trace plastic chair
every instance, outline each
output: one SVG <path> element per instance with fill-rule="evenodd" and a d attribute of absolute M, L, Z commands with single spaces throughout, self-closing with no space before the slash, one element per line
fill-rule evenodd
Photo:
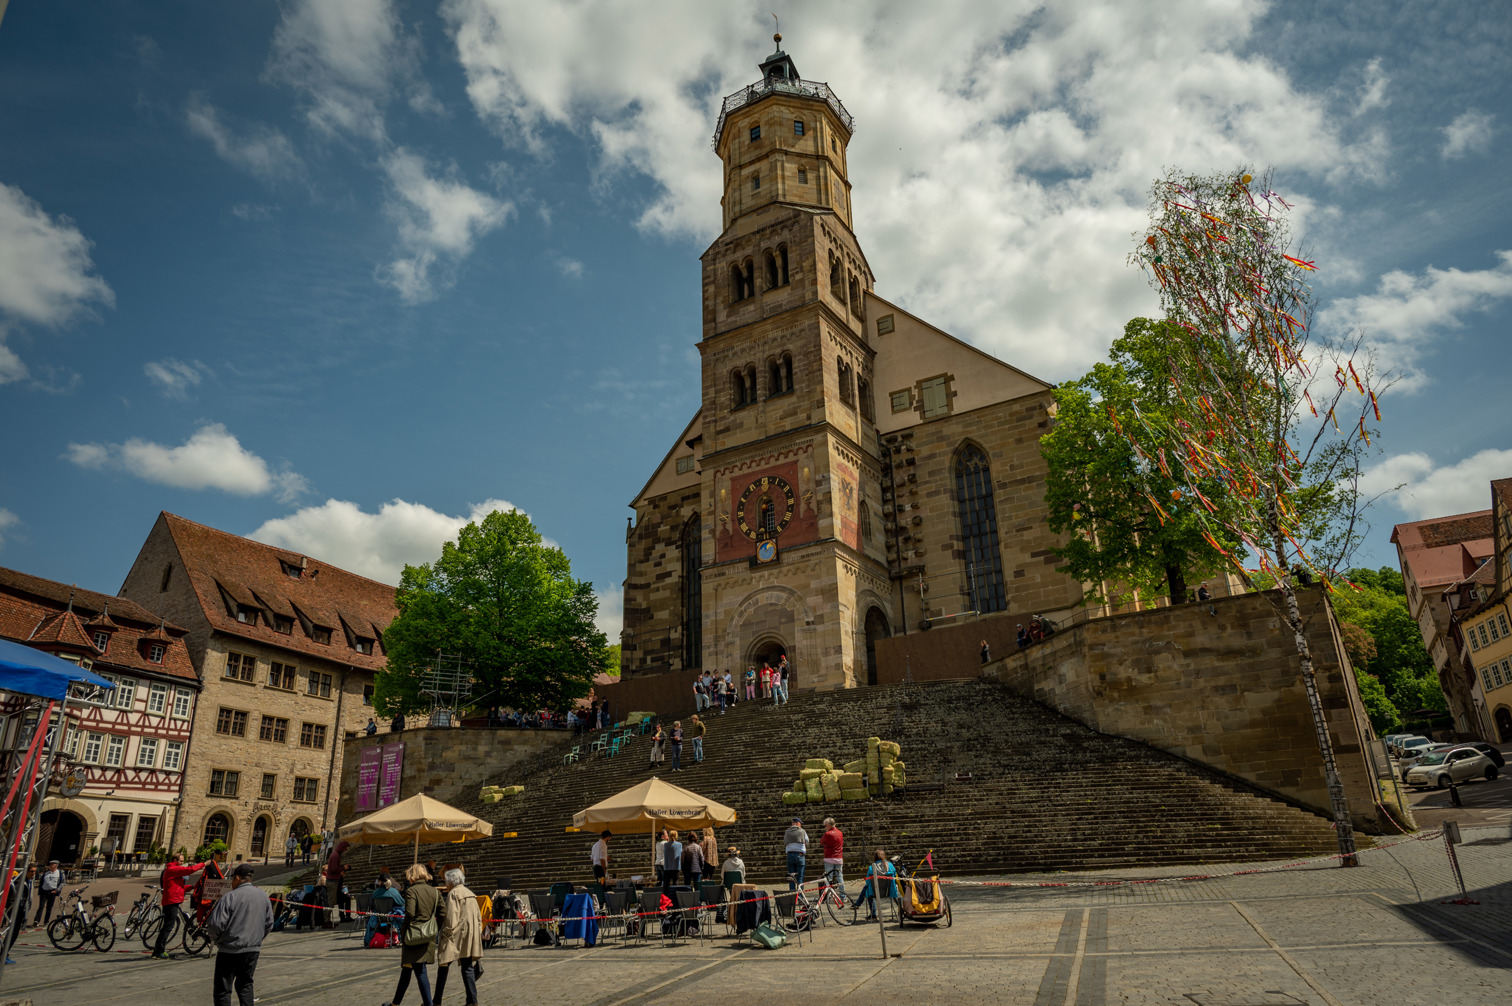
<path fill-rule="evenodd" d="M 704 933 L 699 915 L 703 907 L 699 891 L 673 891 L 673 899 L 677 910 L 676 921 L 673 931 L 674 939 L 680 934 L 685 940 L 688 936 L 689 923 L 698 930 L 698 937 L 702 943 Z"/>
<path fill-rule="evenodd" d="M 794 891 L 777 893 L 772 899 L 772 909 L 774 917 L 781 922 L 788 933 L 796 934 L 800 944 L 804 931 L 808 933 L 811 943 L 813 939 L 811 918 L 805 917 L 801 926 L 798 915 L 797 904 L 798 893 Z"/>
<path fill-rule="evenodd" d="M 601 922 L 600 930 L 605 939 L 614 935 L 613 929 L 617 926 L 621 943 L 628 932 L 628 913 L 630 897 L 626 892 L 616 890 L 605 893 L 605 917 Z"/>
<path fill-rule="evenodd" d="M 574 892 L 574 887 L 571 883 L 559 882 L 550 886 L 550 895 L 555 915 L 560 915 L 565 905 L 566 898 Z"/>
<path fill-rule="evenodd" d="M 660 907 L 661 892 L 659 888 L 648 887 L 641 892 L 639 907 L 640 916 L 638 922 L 637 943 L 644 941 L 654 926 L 659 942 L 664 941 L 665 935 L 662 930 L 662 913 Z"/>
<path fill-rule="evenodd" d="M 725 906 L 726 896 L 726 888 L 706 884 L 701 891 L 701 904 L 699 909 L 700 913 L 708 913 L 708 923 L 711 926 L 716 923 L 718 911 Z M 703 931 L 703 924 L 700 922 L 700 930 Z"/>
<path fill-rule="evenodd" d="M 354 935 L 361 937 L 364 936 L 367 927 L 363 924 L 369 918 L 372 911 L 374 898 L 372 893 L 359 893 L 354 897 L 356 914 L 353 920 L 359 923 L 354 926 Z"/>
<path fill-rule="evenodd" d="M 560 946 L 560 939 L 553 921 L 558 915 L 552 896 L 548 894 L 530 893 L 529 898 L 531 910 L 536 917 L 537 930 L 544 927 L 551 936 L 553 946 Z"/>
<path fill-rule="evenodd" d="M 575 763 L 580 760 L 581 752 L 581 745 L 576 745 L 564 756 L 563 765 Z"/>

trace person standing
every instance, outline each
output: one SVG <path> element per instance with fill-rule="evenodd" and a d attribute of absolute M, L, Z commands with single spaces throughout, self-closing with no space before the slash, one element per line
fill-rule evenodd
<path fill-rule="evenodd" d="M 668 833 L 666 829 L 662 829 L 659 833 L 653 852 L 653 864 L 658 884 L 663 883 L 665 852 L 668 839 Z"/>
<path fill-rule="evenodd" d="M 292 867 L 294 864 L 294 859 L 299 847 L 299 840 L 291 833 L 286 840 L 285 846 L 286 852 L 286 867 Z"/>
<path fill-rule="evenodd" d="M 251 1006 L 255 1001 L 253 980 L 263 940 L 273 927 L 275 915 L 269 896 L 251 882 L 255 870 L 249 863 L 237 865 L 231 875 L 231 889 L 218 899 L 209 915 L 207 927 L 217 946 L 213 983 L 213 1006 L 231 1006 L 233 995 L 240 1006 Z"/>
<path fill-rule="evenodd" d="M 607 829 L 601 832 L 600 840 L 593 845 L 591 852 L 591 856 L 594 878 L 602 885 L 607 885 L 609 861 L 609 842 L 612 832 Z"/>
<path fill-rule="evenodd" d="M 365 736 L 373 736 L 379 731 L 375 720 L 371 717 L 369 717 L 365 730 Z"/>
<path fill-rule="evenodd" d="M 786 705 L 789 699 L 790 669 L 786 654 L 781 657 L 777 671 L 780 682 L 782 704 Z"/>
<path fill-rule="evenodd" d="M 164 866 L 160 879 L 162 916 L 152 957 L 158 959 L 167 959 L 165 949 L 167 940 L 176 930 L 186 895 L 185 888 L 186 878 L 210 865 L 209 861 L 186 865 L 182 863 L 180 855 L 175 852 Z"/>
<path fill-rule="evenodd" d="M 349 843 L 341 840 L 332 849 L 325 868 L 325 875 L 328 888 L 328 904 L 333 910 L 333 917 L 326 922 L 326 928 L 330 928 L 333 922 L 345 922 L 347 917 L 346 912 L 346 901 L 344 893 L 344 878 L 348 869 L 342 859 L 344 853 L 349 847 Z"/>
<path fill-rule="evenodd" d="M 760 674 L 760 680 L 762 696 L 765 700 L 772 698 L 772 670 L 769 663 L 764 662 Z"/>
<path fill-rule="evenodd" d="M 661 764 L 664 758 L 664 750 L 665 738 L 662 726 L 658 723 L 653 730 L 652 737 L 652 742 L 649 755 L 648 769 L 654 769 Z"/>
<path fill-rule="evenodd" d="M 693 714 L 691 722 L 691 732 L 694 764 L 702 763 L 704 755 L 703 747 L 706 725 L 697 714 Z"/>
<path fill-rule="evenodd" d="M 809 839 L 803 828 L 801 818 L 794 817 L 784 836 L 787 872 L 790 877 L 790 890 L 797 889 L 804 881 L 806 858 L 806 849 Z"/>
<path fill-rule="evenodd" d="M 684 855 L 684 862 L 685 882 L 691 885 L 695 891 L 701 890 L 701 880 L 705 862 L 702 844 L 690 834 L 689 839 L 685 846 Z"/>
<path fill-rule="evenodd" d="M 987 640 L 983 639 L 980 645 L 980 657 L 982 665 L 990 662 L 990 648 Z"/>
<path fill-rule="evenodd" d="M 747 667 L 744 678 L 746 699 L 753 701 L 756 697 L 756 673 L 754 667 Z"/>
<path fill-rule="evenodd" d="M 692 685 L 695 701 L 695 711 L 703 711 L 704 693 L 703 678 L 701 674 L 696 676 Z"/>
<path fill-rule="evenodd" d="M 673 886 L 675 886 L 681 865 L 683 847 L 676 830 L 669 830 L 663 849 L 662 872 L 662 883 L 663 893 L 670 897 Z"/>
<path fill-rule="evenodd" d="M 436 957 L 438 968 L 432 1001 L 435 1006 L 440 1006 L 450 966 L 454 963 L 459 965 L 464 986 L 466 1006 L 476 1006 L 478 999 L 476 979 L 483 950 L 481 912 L 476 895 L 466 886 L 463 871 L 453 867 L 445 872 L 444 877 L 447 888 L 438 951 Z"/>
<path fill-rule="evenodd" d="M 309 865 L 313 843 L 312 837 L 308 832 L 300 839 L 300 846 L 302 853 L 302 865 Z"/>
<path fill-rule="evenodd" d="M 431 875 L 424 866 L 417 863 L 410 866 L 405 873 L 407 886 L 404 892 L 404 920 L 401 932 L 401 972 L 393 998 L 387 1006 L 399 1006 L 413 976 L 419 988 L 422 1006 L 433 1006 L 427 966 L 436 960 L 436 934 L 439 928 L 437 917 L 440 894 L 430 883 Z"/>
<path fill-rule="evenodd" d="M 707 827 L 703 830 L 702 847 L 705 873 L 713 872 L 719 862 L 717 841 L 712 827 Z"/>
<path fill-rule="evenodd" d="M 669 741 L 672 761 L 671 772 L 681 772 L 681 756 L 683 737 L 683 732 L 680 720 L 674 722 Z"/>
<path fill-rule="evenodd" d="M 38 901 L 36 913 L 33 919 L 33 926 L 43 925 L 51 921 L 51 916 L 55 903 L 63 885 L 64 876 L 59 861 L 51 860 L 47 865 L 47 870 L 42 873 L 38 887 Z"/>
<path fill-rule="evenodd" d="M 1031 643 L 1030 635 L 1023 625 L 1019 624 L 1017 627 L 1017 634 L 1016 638 L 1017 644 L 1020 649 L 1026 648 Z"/>
<path fill-rule="evenodd" d="M 826 818 L 823 823 L 823 831 L 821 835 L 821 846 L 823 858 L 824 875 L 840 894 L 845 898 L 845 885 L 843 873 L 843 854 L 844 834 L 832 818 Z"/>

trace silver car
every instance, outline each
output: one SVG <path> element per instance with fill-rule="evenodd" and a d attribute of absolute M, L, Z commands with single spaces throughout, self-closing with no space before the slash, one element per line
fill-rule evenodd
<path fill-rule="evenodd" d="M 1409 735 L 1398 740 L 1394 746 L 1394 754 L 1399 758 L 1407 757 L 1418 749 L 1425 749 L 1437 743 L 1428 738 L 1417 735 Z"/>
<path fill-rule="evenodd" d="M 1398 761 L 1399 770 L 1404 774 L 1410 769 L 1420 763 L 1423 757 L 1431 753 L 1442 752 L 1460 746 L 1456 744 L 1435 742 L 1411 749 Z"/>
<path fill-rule="evenodd" d="M 1473 747 L 1463 746 L 1452 746 L 1440 751 L 1435 751 L 1424 754 L 1415 766 L 1405 772 L 1404 783 L 1415 788 L 1447 788 L 1452 782 L 1459 783 L 1473 778 L 1482 777 L 1489 781 L 1497 779 L 1498 769 L 1488 757 Z"/>

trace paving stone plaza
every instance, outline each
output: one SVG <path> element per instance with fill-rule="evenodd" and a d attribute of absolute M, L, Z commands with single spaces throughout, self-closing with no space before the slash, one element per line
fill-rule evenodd
<path fill-rule="evenodd" d="M 889 958 L 883 959 L 876 926 L 822 927 L 813 937 L 772 952 L 723 935 L 701 944 L 497 949 L 487 952 L 480 1002 L 604 1006 L 676 1002 L 709 1005 L 788 1002 L 939 1003 L 970 1002 L 1071 1006 L 1130 1004 L 1197 1006 L 1488 1004 L 1512 1000 L 1512 833 L 1500 828 L 1465 828 L 1458 856 L 1474 906 L 1445 903 L 1460 896 L 1440 838 L 1428 837 L 1366 852 L 1356 870 L 1319 863 L 1268 872 L 1131 885 L 1107 884 L 1108 880 L 1182 876 L 1193 871 L 1167 870 L 1009 878 L 1015 887 L 953 885 L 954 926 L 948 929 L 887 929 Z M 0 1002 L 202 1004 L 209 1000 L 212 959 L 149 961 L 134 953 L 61 953 L 37 946 L 30 930 L 18 945 Z M 257 973 L 258 1002 L 383 1003 L 391 996 L 398 971 L 396 951 L 363 949 L 348 931 L 271 935 Z M 1257 869 L 1256 865 L 1200 868 L 1207 875 Z M 445 1002 L 463 1002 L 455 974 Z M 1096 886 L 1020 886 L 1087 881 L 1103 881 Z M 405 1002 L 421 1001 L 413 988 Z"/>

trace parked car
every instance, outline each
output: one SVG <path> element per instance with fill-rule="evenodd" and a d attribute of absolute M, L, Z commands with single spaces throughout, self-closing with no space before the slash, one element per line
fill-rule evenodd
<path fill-rule="evenodd" d="M 1417 735 L 1412 735 L 1397 742 L 1394 753 L 1400 759 L 1420 748 L 1426 748 L 1435 743 L 1431 739 Z"/>
<path fill-rule="evenodd" d="M 1403 733 L 1392 733 L 1383 736 L 1381 739 L 1386 746 L 1388 752 L 1394 751 L 1395 744 L 1398 740 L 1410 737 L 1415 735 Z"/>
<path fill-rule="evenodd" d="M 1491 744 L 1484 742 L 1467 742 L 1467 746 L 1472 747 L 1484 754 L 1496 765 L 1498 769 L 1505 767 L 1505 759 L 1501 751 Z"/>
<path fill-rule="evenodd" d="M 1457 783 L 1480 777 L 1490 781 L 1497 778 L 1498 768 L 1487 756 L 1473 747 L 1460 745 L 1423 754 L 1417 764 L 1405 773 L 1404 782 L 1409 786 L 1417 788 L 1447 788 L 1451 782 Z"/>
<path fill-rule="evenodd" d="M 1419 764 L 1423 757 L 1431 753 L 1442 752 L 1461 745 L 1457 745 L 1445 743 L 1432 743 L 1429 745 L 1410 750 L 1403 758 L 1399 760 L 1398 766 L 1401 772 L 1405 773 L 1411 768 Z"/>

